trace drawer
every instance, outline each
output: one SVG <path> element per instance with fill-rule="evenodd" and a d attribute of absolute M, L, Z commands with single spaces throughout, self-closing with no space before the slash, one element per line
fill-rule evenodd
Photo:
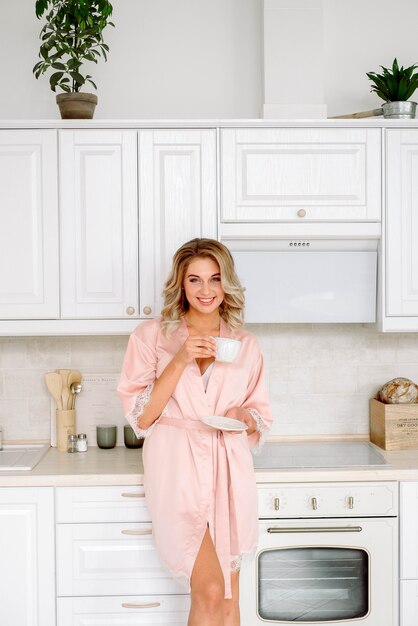
<path fill-rule="evenodd" d="M 57 524 L 57 596 L 128 595 L 139 595 L 160 593 L 171 594 L 185 594 L 185 589 L 173 579 L 159 561 L 152 535 L 152 527 L 150 523 L 110 523 L 106 524 Z"/>
<path fill-rule="evenodd" d="M 144 486 L 120 486 L 114 487 L 105 486 L 101 487 L 56 487 L 56 522 L 61 523 L 98 522 L 147 522 L 151 521 L 150 515 L 146 507 Z"/>
<path fill-rule="evenodd" d="M 396 516 L 398 511 L 398 486 L 396 482 L 354 483 L 312 483 L 287 485 L 277 484 L 258 486 L 258 505 L 260 518 L 320 517 Z"/>
<path fill-rule="evenodd" d="M 156 626 L 156 624 L 171 626 L 186 626 L 190 605 L 190 595 L 182 595 L 174 596 L 154 595 L 152 596 L 129 596 L 76 598 L 59 598 L 57 605 L 57 626 L 91 626 L 95 625 L 106 626 Z"/>

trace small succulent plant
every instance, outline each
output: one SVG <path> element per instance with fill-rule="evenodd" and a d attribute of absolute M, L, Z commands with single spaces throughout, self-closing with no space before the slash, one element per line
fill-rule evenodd
<path fill-rule="evenodd" d="M 373 84 L 371 91 L 376 93 L 381 99 L 387 102 L 408 101 L 418 87 L 418 73 L 413 73 L 418 66 L 415 64 L 407 68 L 399 67 L 396 57 L 390 69 L 380 66 L 384 70 L 380 74 L 373 72 L 365 73 Z"/>

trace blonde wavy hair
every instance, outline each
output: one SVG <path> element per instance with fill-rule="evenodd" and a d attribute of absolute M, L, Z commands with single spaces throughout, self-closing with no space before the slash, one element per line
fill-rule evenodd
<path fill-rule="evenodd" d="M 245 302 L 244 289 L 241 285 L 235 270 L 233 257 L 226 246 L 215 240 L 203 238 L 195 238 L 181 246 L 174 254 L 172 268 L 163 290 L 164 304 L 161 314 L 163 331 L 169 336 L 174 331 L 181 319 L 189 309 L 189 305 L 183 289 L 183 284 L 188 265 L 197 258 L 209 258 L 213 260 L 220 266 L 221 283 L 224 294 L 224 299 L 219 308 L 220 315 L 232 330 L 240 328 L 244 324 L 243 311 Z"/>

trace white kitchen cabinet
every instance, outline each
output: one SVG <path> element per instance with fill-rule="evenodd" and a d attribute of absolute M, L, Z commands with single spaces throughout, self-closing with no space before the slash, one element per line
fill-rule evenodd
<path fill-rule="evenodd" d="M 58 278 L 58 239 L 57 142 L 55 130 L 30 130 L 0 130 L 0 245 L 2 260 L 0 267 L 0 319 L 45 319 L 57 317 L 59 313 Z"/>
<path fill-rule="evenodd" d="M 149 130 L 105 128 L 101 129 L 59 129 L 58 157 L 57 152 L 56 130 L 34 131 L 3 131 L 0 140 L 0 162 L 6 164 L 0 170 L 0 198 L 13 209 L 0 217 L 0 242 L 10 261 L 0 271 L 0 333 L 5 335 L 129 333 L 141 318 L 152 318 L 159 314 L 162 302 L 161 291 L 170 267 L 173 253 L 184 242 L 195 237 L 217 238 L 217 145 L 215 129 L 185 129 Z M 19 318 L 31 319 L 31 323 L 20 322 Z"/>
<path fill-rule="evenodd" d="M 152 526 L 145 500 L 143 486 L 125 486 L 113 487 L 102 486 L 98 487 L 60 487 L 56 489 L 56 528 L 57 546 L 56 550 L 58 626 L 86 626 L 93 623 L 112 625 L 136 624 L 143 626 L 153 626 L 158 623 L 176 626 L 186 626 L 190 600 L 183 587 L 173 579 L 159 561 L 152 535 Z"/>
<path fill-rule="evenodd" d="M 400 605 L 400 626 L 415 626 L 418 622 L 418 482 L 400 482 L 400 489 Z"/>
<path fill-rule="evenodd" d="M 162 566 L 158 557 L 152 535 L 152 523 L 116 523 L 90 524 L 57 524 L 57 592 L 59 597 L 69 596 L 117 595 L 182 594 L 184 590 Z"/>
<path fill-rule="evenodd" d="M 9 626 L 56 626 L 55 615 L 54 520 L 53 487 L 29 488 L 0 488 L 0 580 L 1 600 L 0 615 L 2 624 Z"/>
<path fill-rule="evenodd" d="M 60 250 L 61 272 L 61 317 L 66 318 L 120 318 L 139 317 L 138 306 L 138 233 L 137 200 L 137 135 L 135 130 L 64 130 L 60 132 Z"/>
<path fill-rule="evenodd" d="M 401 580 L 400 585 L 400 626 L 416 626 L 418 623 L 418 580 Z"/>
<path fill-rule="evenodd" d="M 384 236 L 384 260 L 385 280 L 382 291 L 383 303 L 383 330 L 403 330 L 418 331 L 418 248 L 417 244 L 418 222 L 418 129 L 389 129 L 387 133 L 387 157 L 386 180 L 387 192 L 386 225 Z"/>
<path fill-rule="evenodd" d="M 378 222 L 381 218 L 381 130 L 373 128 L 294 128 L 242 128 L 221 130 L 221 222 L 325 222 L 330 221 L 359 222 L 363 221 Z"/>
<path fill-rule="evenodd" d="M 162 626 L 186 626 L 190 605 L 190 596 L 168 596 L 156 595 L 154 596 L 135 596 L 72 598 L 59 598 L 57 610 L 58 614 L 58 626 L 90 626 L 95 623 L 105 626 L 154 626 L 158 624 Z"/>
<path fill-rule="evenodd" d="M 161 292 L 171 266 L 172 255 L 183 243 L 198 236 L 217 239 L 216 132 L 213 128 L 205 130 L 140 130 L 139 135 L 140 250 L 140 289 L 141 317 L 154 317 L 159 314 L 162 302 Z"/>

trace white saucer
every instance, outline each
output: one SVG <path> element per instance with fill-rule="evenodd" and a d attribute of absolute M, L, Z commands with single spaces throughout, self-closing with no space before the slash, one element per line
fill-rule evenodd
<path fill-rule="evenodd" d="M 249 427 L 244 422 L 231 418 L 220 416 L 208 416 L 202 418 L 202 422 L 203 422 L 210 426 L 221 430 L 230 431 L 244 431 Z"/>

